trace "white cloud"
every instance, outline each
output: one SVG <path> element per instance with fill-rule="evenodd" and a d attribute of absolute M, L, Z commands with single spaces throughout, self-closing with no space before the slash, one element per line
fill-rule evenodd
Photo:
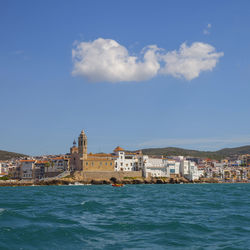
<path fill-rule="evenodd" d="M 215 48 L 211 45 L 199 42 L 194 42 L 189 48 L 184 42 L 180 47 L 179 51 L 173 51 L 169 52 L 161 57 L 166 62 L 165 67 L 161 68 L 161 73 L 165 74 L 169 74 L 175 77 L 184 78 L 187 80 L 191 80 L 199 76 L 202 71 L 211 71 L 216 65 L 220 57 L 223 56 L 223 52 L 219 53 L 215 52 Z"/>
<path fill-rule="evenodd" d="M 72 51 L 72 54 L 74 65 L 73 75 L 81 75 L 94 82 L 99 81 L 115 82 L 128 81 L 142 81 L 150 79 L 157 74 L 160 67 L 160 65 L 157 59 L 157 54 L 158 48 L 154 44 L 143 49 L 143 59 L 139 60 L 137 56 L 130 56 L 126 48 L 115 41 L 110 39 L 105 39 L 99 38 L 92 42 L 86 42 L 78 43 Z"/>
<path fill-rule="evenodd" d="M 159 74 L 171 75 L 178 78 L 184 78 L 188 80 L 191 80 L 199 76 L 202 71 L 211 70 L 215 67 L 218 60 L 224 53 L 216 53 L 214 47 L 208 44 L 195 42 L 189 48 L 184 42 L 181 46 L 179 51 L 173 51 L 167 52 L 164 50 L 159 48 L 155 45 L 150 45 L 144 48 L 141 52 L 141 57 L 135 56 L 131 56 L 126 48 L 114 40 L 99 38 L 91 42 L 81 42 L 76 43 L 72 51 L 72 56 L 74 67 L 72 74 L 75 75 L 80 75 L 93 82 L 111 82 L 136 81 L 143 81 L 148 80 Z"/>

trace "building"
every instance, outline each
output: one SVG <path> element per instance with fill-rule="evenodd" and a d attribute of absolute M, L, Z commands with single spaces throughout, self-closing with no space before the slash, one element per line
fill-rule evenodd
<path fill-rule="evenodd" d="M 70 154 L 69 167 L 70 171 L 81 170 L 82 170 L 82 168 L 79 155 L 78 152 L 78 146 L 77 148 L 76 143 L 74 139 L 73 145 L 70 149 Z"/>
<path fill-rule="evenodd" d="M 93 153 L 88 154 L 87 151 L 87 137 L 84 131 L 82 130 L 78 138 L 78 146 L 76 146 L 76 142 L 74 141 L 72 146 L 70 150 L 69 166 L 69 170 L 74 171 L 89 171 L 87 172 L 96 171 L 114 171 L 115 164 L 114 160 L 115 158 L 113 155 L 109 154 L 91 154 Z"/>
<path fill-rule="evenodd" d="M 79 171 L 83 170 L 84 164 L 84 160 L 88 159 L 87 158 L 87 137 L 84 131 L 85 130 L 82 130 L 78 138 L 78 147 L 76 147 L 76 143 L 74 140 L 73 145 L 70 150 L 70 154 L 69 169 L 73 171 Z"/>
<path fill-rule="evenodd" d="M 199 170 L 195 162 L 184 159 L 180 161 L 180 174 L 187 179 L 191 181 L 198 180 L 203 174 L 203 170 Z"/>
<path fill-rule="evenodd" d="M 9 164 L 7 162 L 1 161 L 0 162 L 0 177 L 3 176 L 8 175 L 9 169 Z"/>
<path fill-rule="evenodd" d="M 49 161 L 45 160 L 47 161 L 41 161 L 43 160 L 39 161 L 40 160 L 36 161 L 36 162 L 33 169 L 33 179 L 40 179 L 45 178 L 45 169 L 48 168 L 49 164 Z"/>
<path fill-rule="evenodd" d="M 35 164 L 36 160 L 32 159 L 28 159 L 30 160 L 21 160 L 19 161 L 20 173 L 20 178 L 23 179 L 32 179 L 33 177 L 33 169 L 35 168 Z"/>
<path fill-rule="evenodd" d="M 146 177 L 150 177 L 148 176 L 155 177 L 166 177 L 170 178 L 179 177 L 180 173 L 180 162 L 178 162 L 172 159 L 156 158 L 149 157 L 147 156 L 143 156 L 144 167 L 143 168 L 143 175 Z"/>
<path fill-rule="evenodd" d="M 84 160 L 83 165 L 83 170 L 86 171 L 101 171 L 99 172 L 106 171 L 114 171 L 114 169 L 115 163 L 112 155 L 108 154 L 88 154 L 87 157 L 88 158 Z"/>
<path fill-rule="evenodd" d="M 10 178 L 15 179 L 21 179 L 21 169 L 20 165 L 18 166 L 10 166 L 9 169 L 9 173 L 8 173 L 10 177 Z"/>
<path fill-rule="evenodd" d="M 172 159 L 163 159 L 163 163 L 165 167 L 166 165 L 167 171 L 167 177 L 173 178 L 175 177 L 179 177 L 180 173 L 180 162 L 177 161 Z"/>
<path fill-rule="evenodd" d="M 113 152 L 114 152 L 115 164 L 115 171 L 138 171 L 140 170 L 138 166 L 138 157 L 140 153 L 125 152 L 125 150 L 119 146 L 115 148 Z"/>

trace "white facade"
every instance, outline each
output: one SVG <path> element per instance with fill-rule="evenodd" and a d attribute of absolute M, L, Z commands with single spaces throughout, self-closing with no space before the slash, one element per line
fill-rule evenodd
<path fill-rule="evenodd" d="M 0 162 L 0 177 L 3 176 L 7 175 L 9 171 L 9 164 L 5 162 Z"/>
<path fill-rule="evenodd" d="M 127 154 L 123 151 L 120 151 L 116 153 L 118 157 L 115 160 L 115 171 L 136 171 L 138 166 L 138 160 L 136 156 L 137 155 L 133 155 Z"/>
<path fill-rule="evenodd" d="M 167 168 L 167 177 L 170 177 L 172 175 L 179 175 L 180 173 L 180 162 L 174 161 L 175 160 L 171 160 L 165 159 L 167 160 L 163 160 L 164 166 L 168 167 Z"/>
<path fill-rule="evenodd" d="M 199 171 L 197 166 L 195 162 L 187 160 L 182 160 L 180 163 L 180 171 L 181 175 L 191 181 L 197 180 L 203 175 L 203 171 Z"/>
<path fill-rule="evenodd" d="M 147 156 L 143 156 L 144 161 L 144 165 L 143 172 L 144 176 L 148 178 L 149 174 L 153 177 L 171 177 L 171 175 L 179 175 L 180 163 L 173 160 L 164 159 L 160 158 L 151 158 Z"/>
<path fill-rule="evenodd" d="M 156 167 L 158 166 L 146 166 L 144 171 L 145 173 L 145 177 L 148 177 L 150 173 L 151 177 L 168 177 L 167 174 L 167 168 L 163 166 L 159 167 L 160 166 Z"/>
<path fill-rule="evenodd" d="M 180 163 L 180 174 L 185 177 L 186 176 L 189 174 L 190 161 L 186 160 L 182 160 Z"/>

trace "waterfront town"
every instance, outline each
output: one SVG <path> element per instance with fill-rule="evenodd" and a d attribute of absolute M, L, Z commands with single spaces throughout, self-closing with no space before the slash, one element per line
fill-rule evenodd
<path fill-rule="evenodd" d="M 237 182 L 250 182 L 250 154 L 240 155 L 220 160 L 213 160 L 213 159 L 178 156 L 169 156 L 145 155 L 140 151 L 129 152 L 118 145 L 111 153 L 88 153 L 87 148 L 88 143 L 86 133 L 82 130 L 78 138 L 78 144 L 74 141 L 69 153 L 62 155 L 49 155 L 33 157 L 23 157 L 0 162 L 0 179 L 12 181 L 44 181 L 54 179 L 52 178 L 60 179 L 72 176 L 77 173 L 78 180 L 88 180 L 121 179 L 133 179 L 158 180 L 167 179 L 171 181 L 178 179 L 184 182 L 214 182 L 218 183 Z"/>

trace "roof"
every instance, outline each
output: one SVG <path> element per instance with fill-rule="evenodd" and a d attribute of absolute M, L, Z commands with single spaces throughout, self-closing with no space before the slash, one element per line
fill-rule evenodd
<path fill-rule="evenodd" d="M 89 152 L 88 157 L 113 157 L 113 155 L 112 154 L 100 153 L 95 154 L 91 153 L 90 154 Z"/>
<path fill-rule="evenodd" d="M 51 158 L 51 160 L 64 160 L 64 157 L 54 157 L 56 158 Z"/>
<path fill-rule="evenodd" d="M 43 164 L 48 163 L 48 161 L 37 161 L 36 164 Z"/>
<path fill-rule="evenodd" d="M 90 158 L 86 158 L 88 159 L 84 160 L 84 162 L 93 161 L 113 161 L 113 159 L 109 157 L 101 157 L 103 158 L 96 157 L 92 157 Z"/>
<path fill-rule="evenodd" d="M 34 160 L 20 160 L 20 162 L 35 162 L 37 160 L 32 159 Z"/>
<path fill-rule="evenodd" d="M 133 152 L 126 151 L 126 154 L 129 155 L 139 155 L 137 154 L 139 153 Z"/>
<path fill-rule="evenodd" d="M 119 146 L 117 146 L 114 150 L 114 152 L 125 151 L 124 149 Z"/>

